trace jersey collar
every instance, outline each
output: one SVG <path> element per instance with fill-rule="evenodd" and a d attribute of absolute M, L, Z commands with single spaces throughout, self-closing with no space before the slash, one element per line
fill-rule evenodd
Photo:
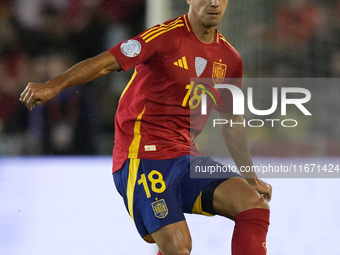
<path fill-rule="evenodd" d="M 199 42 L 203 43 L 203 44 L 205 43 L 201 42 L 193 32 L 188 16 L 188 14 L 186 14 L 182 16 L 185 24 L 185 26 L 188 32 L 193 33 L 193 34 Z M 216 32 L 216 36 L 215 41 L 210 44 L 212 44 L 219 43 L 221 39 L 220 38 L 220 34 L 217 29 Z"/>

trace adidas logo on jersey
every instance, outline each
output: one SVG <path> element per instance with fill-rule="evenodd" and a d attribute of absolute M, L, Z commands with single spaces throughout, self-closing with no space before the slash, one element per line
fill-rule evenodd
<path fill-rule="evenodd" d="M 188 67 L 186 58 L 185 56 L 183 57 L 177 61 L 173 63 L 175 64 L 174 65 L 184 69 L 188 70 Z"/>

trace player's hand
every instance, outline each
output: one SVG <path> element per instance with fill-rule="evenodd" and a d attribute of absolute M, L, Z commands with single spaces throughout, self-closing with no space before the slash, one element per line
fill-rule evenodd
<path fill-rule="evenodd" d="M 61 91 L 60 90 L 56 85 L 45 83 L 40 83 L 30 82 L 21 94 L 19 99 L 31 112 L 35 106 L 36 105 L 40 105 L 46 102 Z"/>
<path fill-rule="evenodd" d="M 271 200 L 272 194 L 272 186 L 261 180 L 257 178 L 246 178 L 247 181 L 249 185 L 255 189 L 263 198 L 269 202 Z"/>

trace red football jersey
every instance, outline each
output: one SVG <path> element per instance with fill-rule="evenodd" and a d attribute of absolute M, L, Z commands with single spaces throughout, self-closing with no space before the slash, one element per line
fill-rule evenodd
<path fill-rule="evenodd" d="M 135 66 L 135 71 L 130 81 L 121 96 L 115 118 L 115 145 L 113 151 L 113 172 L 119 170 L 128 158 L 163 159 L 168 159 L 190 154 L 196 156 L 200 155 L 193 140 L 202 130 L 212 109 L 222 112 L 232 112 L 232 99 L 227 90 L 217 90 L 222 102 L 216 106 L 208 96 L 207 115 L 201 115 L 200 98 L 203 89 L 195 89 L 197 84 L 190 80 L 196 78 L 210 78 L 212 85 L 216 83 L 230 83 L 232 78 L 242 78 L 242 62 L 240 54 L 229 44 L 221 34 L 217 32 L 215 41 L 210 44 L 203 43 L 196 37 L 189 23 L 188 16 L 184 15 L 176 19 L 168 21 L 145 31 L 136 37 L 121 43 L 109 50 L 116 58 L 125 72 Z M 241 87 L 241 83 L 237 81 L 237 86 Z"/>

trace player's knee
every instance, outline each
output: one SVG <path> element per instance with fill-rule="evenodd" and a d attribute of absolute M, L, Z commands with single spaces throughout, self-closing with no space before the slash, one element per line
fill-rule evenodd
<path fill-rule="evenodd" d="M 175 247 L 169 247 L 166 249 L 162 251 L 162 255 L 189 255 L 191 251 L 191 242 L 190 244 L 184 245 L 183 244 L 179 245 L 175 245 Z"/>
<path fill-rule="evenodd" d="M 269 209 L 269 205 L 267 201 L 255 190 L 254 189 L 250 189 L 247 187 L 248 188 L 246 192 L 245 190 L 244 193 L 242 197 L 243 198 L 242 206 L 239 207 L 239 213 L 243 211 L 257 208 L 264 209 Z"/>
<path fill-rule="evenodd" d="M 237 213 L 240 213 L 247 210 L 258 208 L 265 209 L 269 209 L 269 205 L 267 201 L 254 190 L 254 191 L 248 194 L 247 199 L 244 200 Z"/>
<path fill-rule="evenodd" d="M 184 249 L 178 250 L 174 249 L 170 251 L 162 251 L 162 255 L 190 255 L 190 250 L 186 249 Z"/>
<path fill-rule="evenodd" d="M 241 213 L 248 210 L 255 209 L 269 209 L 269 205 L 267 201 L 263 198 L 259 196 L 252 196 L 254 197 L 249 197 L 249 199 L 248 199 L 238 206 L 236 206 L 236 210 L 234 212 L 231 216 L 234 217 L 240 213 Z"/>
<path fill-rule="evenodd" d="M 251 208 L 248 209 L 251 209 L 258 208 L 265 209 L 269 209 L 269 205 L 267 201 L 262 197 L 260 196 L 261 197 L 256 197 L 252 202 L 250 205 Z"/>

